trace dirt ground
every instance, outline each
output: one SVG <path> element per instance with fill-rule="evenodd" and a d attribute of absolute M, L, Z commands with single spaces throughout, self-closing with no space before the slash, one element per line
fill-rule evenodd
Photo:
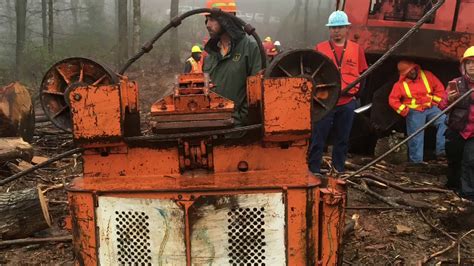
<path fill-rule="evenodd" d="M 462 200 L 453 192 L 429 193 L 407 193 L 391 188 L 374 187 L 368 183 L 371 190 L 395 202 L 408 201 L 418 207 L 411 209 L 390 207 L 386 204 L 353 188 L 348 189 L 348 202 L 346 212 L 346 224 L 353 225 L 353 230 L 347 230 L 343 240 L 343 265 L 457 265 L 459 260 L 461 265 L 474 265 L 474 233 L 464 235 L 474 228 L 474 203 Z M 62 243 L 37 244 L 22 246 L 0 246 L 0 265 L 72 265 L 74 259 L 70 241 Z M 412 188 L 428 187 L 442 188 L 445 181 L 446 161 L 432 161 L 425 167 L 416 167 L 408 164 L 392 165 L 382 162 L 369 171 L 372 175 L 384 178 L 403 187 Z M 46 188 L 68 183 L 73 177 L 81 173 L 81 162 L 72 158 L 67 158 L 37 172 L 0 187 L 0 192 L 18 190 L 41 185 Z M 49 123 L 38 124 L 33 144 L 37 155 L 49 157 L 74 147 L 70 136 L 57 130 Z M 145 74 L 138 71 L 131 76 L 140 80 L 141 88 L 142 110 L 147 110 L 155 99 L 171 88 L 174 78 L 157 78 L 164 73 Z M 45 237 L 69 235 L 67 231 L 60 228 L 64 217 L 68 214 L 65 189 L 59 188 L 49 191 L 46 195 L 49 201 L 50 214 L 53 218 L 53 227 L 37 234 L 36 237 Z M 371 159 L 354 156 L 349 159 L 348 171 L 356 170 Z M 429 260 L 429 256 L 451 246 L 449 250 Z M 0 171 L 0 179 L 9 174 Z M 363 180 L 359 177 L 352 180 L 358 182 Z"/>

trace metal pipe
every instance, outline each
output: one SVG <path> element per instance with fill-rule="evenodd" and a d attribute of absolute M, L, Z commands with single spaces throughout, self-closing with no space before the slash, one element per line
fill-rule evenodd
<path fill-rule="evenodd" d="M 215 8 L 211 9 L 207 8 L 201 8 L 199 9 L 192 10 L 185 13 L 172 19 L 170 23 L 168 24 L 154 36 L 151 40 L 144 44 L 140 51 L 126 62 L 119 72 L 120 75 L 123 75 L 129 67 L 146 53 L 150 52 L 153 48 L 153 44 L 160 38 L 168 31 L 172 28 L 178 27 L 182 22 L 186 18 L 197 14 L 208 13 L 225 16 L 235 21 L 239 25 L 244 28 L 243 29 L 248 35 L 252 35 L 255 39 L 259 47 L 261 60 L 262 68 L 266 68 L 266 56 L 261 39 L 255 31 L 255 28 L 241 19 L 235 16 L 228 13 Z"/>
<path fill-rule="evenodd" d="M 348 92 L 376 69 L 400 46 L 424 24 L 440 7 L 444 4 L 445 0 L 440 0 L 412 27 L 412 28 L 380 58 L 372 65 L 358 78 L 354 82 L 350 83 L 347 87 L 342 90 L 341 94 L 342 96 L 347 95 Z"/>
<path fill-rule="evenodd" d="M 343 180 L 347 180 L 359 174 L 377 163 L 383 159 L 388 155 L 400 147 L 420 133 L 433 123 L 443 115 L 450 111 L 455 105 L 464 99 L 471 95 L 471 94 L 474 90 L 474 88 L 472 88 L 447 107 L 446 109 L 441 112 L 428 122 L 422 127 L 420 128 L 411 135 L 406 138 L 406 139 L 399 143 L 391 149 L 375 159 L 371 162 L 355 172 L 348 176 L 344 178 L 341 179 Z"/>

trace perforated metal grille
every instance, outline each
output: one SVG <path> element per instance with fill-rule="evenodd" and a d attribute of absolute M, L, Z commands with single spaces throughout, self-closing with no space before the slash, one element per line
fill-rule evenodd
<path fill-rule="evenodd" d="M 151 265 L 152 260 L 150 246 L 150 242 L 149 217 L 144 212 L 126 211 L 116 211 L 115 215 L 117 238 L 117 254 L 119 265 Z"/>
<path fill-rule="evenodd" d="M 228 250 L 229 263 L 232 265 L 265 265 L 265 248 L 266 244 L 265 239 L 265 231 L 264 227 L 265 223 L 265 208 L 236 208 L 228 212 L 228 241 L 229 245 Z"/>

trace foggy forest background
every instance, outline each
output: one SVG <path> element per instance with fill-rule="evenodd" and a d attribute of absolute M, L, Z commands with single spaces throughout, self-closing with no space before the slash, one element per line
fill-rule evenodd
<path fill-rule="evenodd" d="M 86 57 L 102 63 L 116 70 L 148 40 L 169 22 L 171 17 L 195 8 L 205 7 L 206 0 L 0 0 L 0 87 L 18 79 L 36 92 L 44 74 L 55 62 L 68 57 Z M 239 12 L 238 16 L 255 26 L 261 38 L 271 36 L 274 41 L 279 40 L 285 48 L 311 48 L 318 42 L 327 38 L 327 30 L 325 25 L 328 16 L 336 6 L 335 0 L 237 0 Z M 207 33 L 204 23 L 204 17 L 197 15 L 184 21 L 175 33 L 168 33 L 159 40 L 150 54 L 145 55 L 130 71 L 153 71 L 165 67 L 179 72 L 185 59 L 189 56 L 191 46 L 202 42 Z"/>

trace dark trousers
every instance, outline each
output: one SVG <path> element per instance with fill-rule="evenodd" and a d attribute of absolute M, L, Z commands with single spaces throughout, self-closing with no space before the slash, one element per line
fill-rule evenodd
<path fill-rule="evenodd" d="M 458 190 L 460 189 L 460 181 L 462 170 L 461 172 L 464 146 L 465 141 L 460 134 L 449 129 L 446 132 L 446 141 L 445 146 L 446 156 L 448 161 L 448 165 L 447 182 L 446 186 L 453 189 Z"/>
<path fill-rule="evenodd" d="M 464 145 L 462 165 L 461 182 L 461 195 L 462 195 L 471 200 L 474 201 L 474 137 L 466 140 Z"/>
<path fill-rule="evenodd" d="M 354 100 L 344 105 L 338 106 L 331 111 L 328 115 L 314 125 L 313 126 L 311 141 L 308 154 L 308 160 L 309 170 L 314 173 L 320 173 L 323 153 L 326 141 L 330 132 L 334 138 L 334 142 L 332 156 L 333 167 L 340 172 L 344 172 L 344 166 L 348 149 L 349 139 L 352 127 L 354 116 L 354 111 L 356 107 L 356 101 Z"/>
<path fill-rule="evenodd" d="M 448 161 L 448 186 L 452 187 L 460 191 L 461 195 L 474 201 L 474 137 L 466 140 L 458 133 L 450 130 L 448 130 L 446 134 L 446 154 Z"/>

